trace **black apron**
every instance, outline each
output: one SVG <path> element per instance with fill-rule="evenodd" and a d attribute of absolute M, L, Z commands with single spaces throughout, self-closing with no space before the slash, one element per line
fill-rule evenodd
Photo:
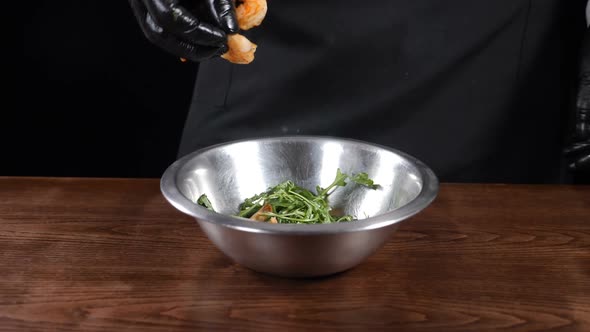
<path fill-rule="evenodd" d="M 564 98 L 560 46 L 560 19 L 564 12 L 563 0 L 524 0 L 502 1 L 476 0 L 399 0 L 353 1 L 269 0 L 267 16 L 262 25 L 244 33 L 258 45 L 255 61 L 247 65 L 233 65 L 221 59 L 203 62 L 200 66 L 191 107 L 181 142 L 180 155 L 217 143 L 243 138 L 276 135 L 325 135 L 354 138 L 385 145 L 407 152 L 428 164 L 444 182 L 559 182 L 561 178 L 561 149 L 563 142 Z M 583 18 L 583 5 L 578 13 Z"/>

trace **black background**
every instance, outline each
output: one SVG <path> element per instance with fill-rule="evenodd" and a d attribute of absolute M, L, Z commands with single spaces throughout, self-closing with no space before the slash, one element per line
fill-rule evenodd
<path fill-rule="evenodd" d="M 20 13 L 18 19 L 24 20 L 24 53 L 20 61 L 16 61 L 17 76 L 14 80 L 20 91 L 11 93 L 18 96 L 16 106 L 4 107 L 2 125 L 3 157 L 0 166 L 0 175 L 116 177 L 159 177 L 168 165 L 176 159 L 179 140 L 188 109 L 198 65 L 193 63 L 184 63 L 148 42 L 140 31 L 127 1 L 41 1 L 28 2 L 24 8 L 5 12 Z M 578 47 L 580 36 L 564 33 L 565 54 L 574 60 Z M 580 21 L 566 21 L 565 32 L 579 26 Z M 575 61 L 566 61 L 566 67 L 575 67 Z"/>
<path fill-rule="evenodd" d="M 0 175 L 119 177 L 159 177 L 166 167 L 175 160 L 180 136 L 188 109 L 198 64 L 185 63 L 154 46 L 145 39 L 137 24 L 127 1 L 88 1 L 36 1 L 27 5 L 24 26 L 24 61 L 19 72 L 23 91 L 19 104 L 4 111 L 16 116 L 3 131 L 9 151 L 1 165 Z"/>

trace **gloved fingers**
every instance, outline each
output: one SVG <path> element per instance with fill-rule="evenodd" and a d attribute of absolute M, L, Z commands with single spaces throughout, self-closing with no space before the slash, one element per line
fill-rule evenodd
<path fill-rule="evenodd" d="M 210 5 L 210 9 L 217 24 L 227 33 L 234 33 L 238 32 L 239 28 L 235 10 L 235 5 L 234 0 L 209 0 L 207 1 Z"/>
<path fill-rule="evenodd" d="M 577 142 L 574 143 L 564 150 L 564 153 L 570 162 L 568 166 L 569 170 L 590 170 L 590 140 L 583 141 Z"/>
<path fill-rule="evenodd" d="M 577 159 L 577 160 L 571 163 L 570 162 L 569 168 L 572 170 L 581 170 L 590 171 L 590 154 L 589 154 Z"/>
<path fill-rule="evenodd" d="M 184 40 L 180 40 L 168 33 L 156 23 L 148 12 L 141 0 L 130 0 L 134 13 L 138 19 L 140 27 L 148 40 L 162 48 L 168 52 L 177 56 L 193 61 L 199 61 L 210 58 L 214 56 L 224 54 L 228 49 L 226 44 L 214 47 L 193 44 Z"/>
<path fill-rule="evenodd" d="M 180 41 L 171 37 L 165 39 L 161 42 L 164 48 L 170 52 L 176 55 L 189 60 L 198 62 L 207 59 L 226 53 L 228 51 L 228 47 L 225 44 L 219 47 L 215 47 L 199 45 L 194 45 L 184 41 Z"/>
<path fill-rule="evenodd" d="M 143 3 L 139 0 L 129 0 L 134 13 L 139 23 L 140 28 L 148 40 L 155 44 L 162 38 L 161 35 L 165 33 L 162 28 L 154 22 Z"/>
<path fill-rule="evenodd" d="M 236 33 L 239 29 L 239 25 L 237 19 L 235 9 L 235 0 L 201 0 L 196 3 L 194 7 L 186 7 L 190 10 L 198 13 L 201 20 L 220 28 L 228 34 Z"/>
<path fill-rule="evenodd" d="M 187 31 L 181 36 L 189 42 L 196 44 L 211 46 L 221 46 L 227 43 L 227 36 L 224 31 L 209 24 L 205 23 L 199 23 L 193 30 Z"/>
<path fill-rule="evenodd" d="M 179 5 L 177 0 L 143 0 L 143 4 L 155 23 L 162 28 L 168 33 L 175 34 L 177 38 L 183 39 L 192 44 L 198 45 L 219 46 L 227 43 L 227 36 L 223 30 L 212 25 L 201 21 L 182 6 Z"/>
<path fill-rule="evenodd" d="M 198 62 L 207 59 L 220 55 L 228 51 L 227 45 L 215 46 L 196 45 L 186 41 L 178 39 L 171 35 L 163 33 L 155 36 L 155 40 L 153 42 L 161 47 L 170 53 L 185 59 Z"/>
<path fill-rule="evenodd" d="M 132 9 L 133 13 L 140 25 L 140 27 L 146 36 L 147 38 L 147 34 L 145 28 L 145 23 L 147 12 L 147 10 L 144 4 L 139 0 L 129 0 L 130 5 Z"/>
<path fill-rule="evenodd" d="M 586 141 L 582 142 L 577 142 L 571 145 L 567 148 L 564 150 L 564 154 L 567 155 L 572 155 L 577 154 L 586 150 L 590 152 L 590 141 Z"/>

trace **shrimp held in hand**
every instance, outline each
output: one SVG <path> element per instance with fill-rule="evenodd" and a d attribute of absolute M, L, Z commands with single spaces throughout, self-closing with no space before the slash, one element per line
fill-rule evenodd
<path fill-rule="evenodd" d="M 228 35 L 228 43 L 229 51 L 220 56 L 233 63 L 240 64 L 247 64 L 253 61 L 257 45 L 248 40 L 247 38 L 242 35 L 238 34 Z"/>
<path fill-rule="evenodd" d="M 243 0 L 237 2 L 236 15 L 240 29 L 243 30 L 248 30 L 256 26 L 260 25 L 267 12 L 267 4 L 266 0 Z M 239 34 L 228 35 L 228 52 L 224 53 L 221 57 L 233 63 L 240 64 L 248 64 L 254 60 L 254 52 L 256 51 L 257 45 L 248 40 L 247 38 Z"/>
<path fill-rule="evenodd" d="M 238 1 L 236 9 L 236 14 L 239 26 L 243 30 L 247 30 L 253 27 L 260 25 L 264 18 L 267 12 L 267 4 L 266 0 L 243 0 L 242 2 Z"/>

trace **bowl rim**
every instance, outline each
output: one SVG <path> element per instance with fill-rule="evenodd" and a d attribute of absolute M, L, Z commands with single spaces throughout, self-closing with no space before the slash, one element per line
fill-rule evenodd
<path fill-rule="evenodd" d="M 234 140 L 216 144 L 196 150 L 176 160 L 164 171 L 160 181 L 160 190 L 167 201 L 178 210 L 197 219 L 198 223 L 202 221 L 243 231 L 258 233 L 283 234 L 299 234 L 303 235 L 322 234 L 329 234 L 377 229 L 398 223 L 415 215 L 427 207 L 437 197 L 439 189 L 439 182 L 437 176 L 428 166 L 418 159 L 406 153 L 390 147 L 356 139 L 331 136 L 305 135 L 298 135 L 294 136 L 264 136 Z M 383 214 L 350 222 L 319 224 L 275 224 L 253 221 L 244 218 L 218 213 L 207 209 L 193 202 L 181 193 L 176 183 L 178 172 L 188 162 L 196 156 L 214 149 L 244 142 L 261 141 L 282 141 L 280 140 L 301 141 L 313 140 L 352 143 L 364 145 L 370 148 L 377 148 L 391 152 L 413 164 L 420 174 L 422 179 L 422 187 L 420 193 L 404 206 Z"/>

